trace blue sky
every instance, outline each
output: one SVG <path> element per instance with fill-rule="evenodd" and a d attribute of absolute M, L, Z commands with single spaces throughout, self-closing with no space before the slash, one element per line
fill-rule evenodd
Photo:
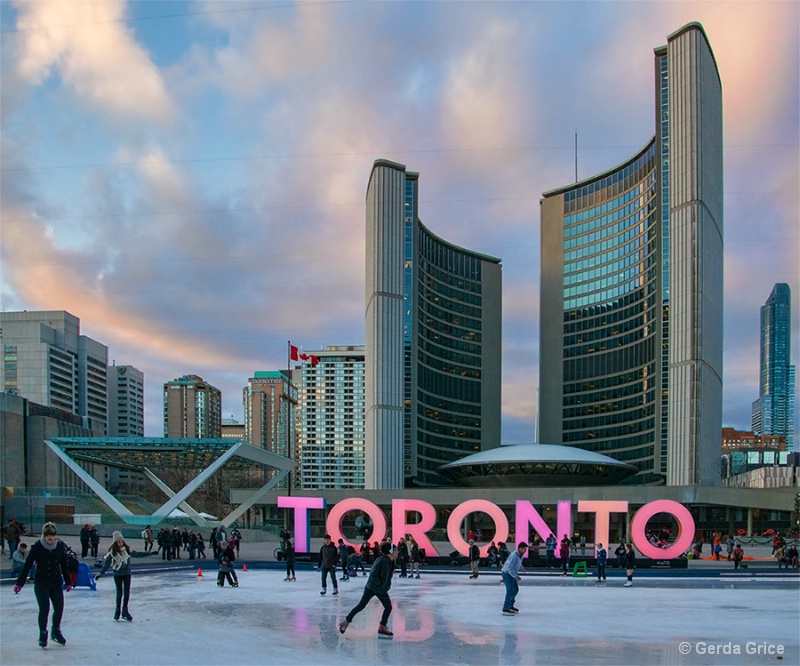
<path fill-rule="evenodd" d="M 0 241 L 0 310 L 66 309 L 81 319 L 82 332 L 108 345 L 110 359 L 146 372 L 146 434 L 162 435 L 161 385 L 182 374 L 197 373 L 223 391 L 224 415 L 242 420 L 241 389 L 254 371 L 285 367 L 287 339 L 309 351 L 331 344 L 364 344 L 364 195 L 372 162 L 386 157 L 420 173 L 420 217 L 431 230 L 449 241 L 503 259 L 503 442 L 533 441 L 539 350 L 539 199 L 542 193 L 574 181 L 574 134 L 578 133 L 578 177 L 584 179 L 626 160 L 648 142 L 654 133 L 653 50 L 690 20 L 702 22 L 715 54 L 723 83 L 725 147 L 725 308 L 724 425 L 749 429 L 750 404 L 758 395 L 758 312 L 776 282 L 788 282 L 793 290 L 794 331 L 798 331 L 800 205 L 799 8 L 794 2 L 149 2 L 2 1 Z"/>

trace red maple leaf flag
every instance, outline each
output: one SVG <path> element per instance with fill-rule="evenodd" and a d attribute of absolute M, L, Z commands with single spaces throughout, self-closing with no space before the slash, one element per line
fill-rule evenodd
<path fill-rule="evenodd" d="M 312 366 L 316 366 L 319 362 L 319 358 L 317 356 L 300 352 L 298 347 L 290 344 L 290 360 L 300 362 L 307 363 L 311 363 Z"/>

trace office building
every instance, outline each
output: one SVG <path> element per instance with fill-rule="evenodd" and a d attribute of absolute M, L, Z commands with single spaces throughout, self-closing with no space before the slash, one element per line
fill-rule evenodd
<path fill-rule="evenodd" d="M 283 371 L 256 371 L 243 390 L 244 420 L 244 439 L 253 445 L 295 459 L 296 431 L 296 413 L 298 401 L 298 392 L 290 378 Z"/>
<path fill-rule="evenodd" d="M 305 365 L 292 371 L 299 391 L 299 413 L 298 442 L 301 488 L 310 490 L 327 489 L 363 489 L 365 484 L 365 352 L 363 345 L 355 346 L 329 346 L 312 354 L 319 359 L 317 365 Z"/>
<path fill-rule="evenodd" d="M 751 426 L 754 433 L 761 435 L 779 435 L 785 438 L 788 452 L 794 450 L 795 371 L 795 366 L 791 364 L 791 292 L 788 284 L 778 283 L 774 287 L 760 314 L 760 363 L 759 398 L 752 404 Z"/>
<path fill-rule="evenodd" d="M 0 366 L 0 388 L 4 392 L 12 392 L 34 403 L 59 409 L 75 415 L 92 419 L 94 426 L 106 433 L 108 414 L 107 383 L 108 350 L 106 346 L 80 333 L 80 319 L 65 311 L 0 312 L 0 344 L 2 344 L 3 362 Z"/>
<path fill-rule="evenodd" d="M 604 454 L 637 467 L 639 471 L 629 482 L 643 484 L 691 485 L 719 483 L 719 456 L 722 404 L 723 204 L 722 104 L 721 83 L 714 56 L 702 26 L 692 22 L 669 36 L 666 45 L 655 49 L 655 135 L 635 155 L 607 171 L 544 194 L 541 203 L 540 441 L 550 444 L 564 444 Z"/>
<path fill-rule="evenodd" d="M 502 274 L 501 260 L 456 246 L 432 233 L 420 220 L 418 213 L 419 175 L 394 162 L 379 159 L 373 164 L 366 195 L 366 279 L 365 482 L 368 489 L 401 488 L 408 484 L 437 485 L 448 482 L 437 471 L 440 466 L 470 454 L 500 445 Z"/>
<path fill-rule="evenodd" d="M 164 384 L 164 436 L 168 438 L 197 438 L 208 439 L 221 437 L 221 391 L 205 381 L 201 377 L 192 374 L 182 376 Z"/>
<path fill-rule="evenodd" d="M 109 411 L 108 424 L 108 435 L 114 437 L 144 437 L 144 376 L 141 371 L 130 365 L 118 365 L 114 363 L 108 367 L 107 380 L 107 386 Z"/>

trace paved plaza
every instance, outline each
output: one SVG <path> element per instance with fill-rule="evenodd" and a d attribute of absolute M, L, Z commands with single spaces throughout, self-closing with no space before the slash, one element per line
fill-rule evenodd
<path fill-rule="evenodd" d="M 247 560 L 244 548 L 239 571 L 240 588 L 218 588 L 213 561 L 199 562 L 204 576 L 197 576 L 197 563 L 182 562 L 163 567 L 153 558 L 145 558 L 134 572 L 131 603 L 132 623 L 113 621 L 114 583 L 109 575 L 98 581 L 96 592 L 82 586 L 67 594 L 63 630 L 68 642 L 64 647 L 51 643 L 45 650 L 37 647 L 36 604 L 31 583 L 16 596 L 8 583 L 0 587 L 0 662 L 5 666 L 49 664 L 60 666 L 130 664 L 174 666 L 223 663 L 227 665 L 388 663 L 408 666 L 416 664 L 800 664 L 798 627 L 800 620 L 799 574 L 768 568 L 735 577 L 728 566 L 675 572 L 641 572 L 630 589 L 623 587 L 624 578 L 611 570 L 607 586 L 597 586 L 592 578 L 572 578 L 541 570 L 524 576 L 516 605 L 522 610 L 516 618 L 501 615 L 504 589 L 496 572 L 482 573 L 476 581 L 469 580 L 467 570 L 445 573 L 424 572 L 419 580 L 395 578 L 390 592 L 395 606 L 390 623 L 394 640 L 377 639 L 380 604 L 374 599 L 342 637 L 336 626 L 360 598 L 366 579 L 362 576 L 340 583 L 340 595 L 320 597 L 319 574 L 307 565 L 297 568 L 297 582 L 284 582 L 284 570 L 253 562 L 246 573 L 240 569 Z"/>

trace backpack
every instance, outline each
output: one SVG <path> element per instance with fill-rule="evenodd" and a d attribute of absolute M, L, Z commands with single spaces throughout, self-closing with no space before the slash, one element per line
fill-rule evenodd
<path fill-rule="evenodd" d="M 144 540 L 147 540 L 148 538 L 147 530 L 143 530 L 141 534 L 141 538 Z"/>

